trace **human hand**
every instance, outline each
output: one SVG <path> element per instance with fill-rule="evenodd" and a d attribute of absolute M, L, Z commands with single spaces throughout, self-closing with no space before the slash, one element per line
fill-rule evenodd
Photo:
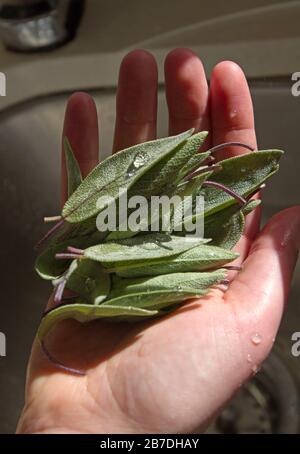
<path fill-rule="evenodd" d="M 237 247 L 240 254 L 239 263 L 244 262 L 243 270 L 234 276 L 227 291 L 213 289 L 208 296 L 192 302 L 168 316 L 158 320 L 131 325 L 95 321 L 85 326 L 69 319 L 53 329 L 47 338 L 47 346 L 53 355 L 68 366 L 88 371 L 85 377 L 74 376 L 58 369 L 45 357 L 37 341 L 34 342 L 28 370 L 25 406 L 18 425 L 18 433 L 191 433 L 200 427 L 202 431 L 244 382 L 254 373 L 270 351 L 280 322 L 300 244 L 300 206 L 284 210 L 273 218 L 259 234 L 259 208 L 248 216 L 244 235 Z M 166 94 L 169 112 L 169 134 L 175 134 L 190 128 L 210 131 L 210 145 L 231 141 L 243 142 L 256 147 L 252 102 L 245 77 L 241 69 L 233 62 L 222 62 L 213 69 L 209 91 L 201 62 L 190 50 L 176 49 L 168 55 L 165 62 Z M 114 143 L 115 151 L 156 137 L 157 92 L 157 69 L 153 56 L 143 51 L 134 51 L 127 55 L 121 64 L 117 100 L 117 113 Z M 98 163 L 98 133 L 96 109 L 91 98 L 82 92 L 70 97 L 66 111 L 64 134 L 69 137 L 84 176 Z M 242 152 L 239 148 L 228 148 L 217 156 L 223 158 Z M 63 202 L 66 196 L 66 175 L 63 161 L 62 182 Z"/>

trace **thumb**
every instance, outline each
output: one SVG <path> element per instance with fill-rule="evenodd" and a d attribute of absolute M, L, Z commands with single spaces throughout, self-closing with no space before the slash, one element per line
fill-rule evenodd
<path fill-rule="evenodd" d="M 238 317 L 245 349 L 250 352 L 256 362 L 260 363 L 264 360 L 271 348 L 278 329 L 290 287 L 293 273 L 297 260 L 300 243 L 300 205 L 282 211 L 274 216 L 267 224 L 253 243 L 242 270 L 233 281 L 226 295 L 226 299 L 234 305 Z M 258 334 L 258 343 L 253 342 L 254 334 Z"/>

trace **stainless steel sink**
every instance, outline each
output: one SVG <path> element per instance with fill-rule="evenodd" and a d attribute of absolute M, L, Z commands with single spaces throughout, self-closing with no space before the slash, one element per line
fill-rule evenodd
<path fill-rule="evenodd" d="M 69 91 L 87 89 L 94 94 L 101 116 L 101 156 L 107 156 L 111 149 L 114 120 L 114 99 L 118 67 L 124 54 L 132 48 L 143 47 L 153 52 L 160 66 L 159 80 L 162 84 L 162 61 L 167 51 L 175 47 L 190 47 L 203 58 L 208 73 L 220 59 L 236 60 L 244 69 L 249 78 L 254 101 L 259 143 L 260 148 L 282 148 L 286 150 L 280 172 L 265 191 L 264 216 L 263 222 L 275 212 L 300 201 L 298 174 L 300 169 L 299 141 L 300 99 L 292 96 L 290 74 L 300 70 L 299 2 L 278 0 L 228 0 L 218 5 L 211 1 L 181 0 L 144 2 L 133 0 L 124 9 L 123 0 L 100 1 L 86 0 L 84 11 L 76 37 L 65 46 L 50 52 L 27 54 L 9 52 L 0 44 L 1 71 L 5 73 L 7 81 L 7 97 L 0 97 L 0 139 L 1 185 L 0 198 L 2 217 L 0 232 L 2 240 L 1 269 L 2 311 L 0 321 L 0 331 L 7 336 L 7 357 L 0 357 L 0 433 L 13 432 L 22 406 L 26 364 L 33 338 L 49 293 L 49 286 L 38 278 L 33 271 L 35 253 L 33 247 L 44 231 L 42 220 L 45 215 L 55 215 L 59 212 L 60 137 L 65 105 Z M 300 330 L 300 266 L 298 265 L 287 311 L 274 350 L 275 360 L 269 359 L 262 374 L 281 376 L 279 361 L 289 378 L 283 382 L 272 381 L 269 394 L 283 386 L 286 390 L 283 400 L 295 403 L 300 397 L 300 359 L 291 355 L 291 334 Z M 267 406 L 257 408 L 257 403 L 253 397 L 253 382 L 227 411 L 213 430 L 239 430 L 240 424 L 233 423 L 232 416 L 237 410 L 251 403 L 250 414 L 265 415 Z M 167 134 L 167 113 L 161 86 L 159 101 L 159 137 Z M 282 418 L 281 424 L 276 426 L 286 431 L 293 430 L 284 419 L 292 413 L 278 406 L 276 418 Z M 273 414 L 259 426 L 267 431 L 271 430 Z M 267 378 L 261 376 L 254 395 L 259 396 Z M 249 427 L 249 417 L 242 427 Z"/>
<path fill-rule="evenodd" d="M 3 307 L 1 312 L 0 329 L 7 336 L 7 358 L 0 358 L 0 433 L 13 432 L 23 401 L 23 393 L 26 364 L 34 334 L 49 293 L 49 287 L 36 276 L 33 270 L 34 254 L 33 246 L 44 231 L 42 220 L 44 215 L 56 215 L 59 210 L 59 184 L 60 136 L 65 105 L 68 93 L 35 99 L 0 112 L 0 143 L 1 179 L 0 204 L 2 211 L 2 220 L 0 227 L 2 242 L 1 286 Z M 290 93 L 290 80 L 282 79 L 273 81 L 267 80 L 250 82 L 255 105 L 256 118 L 260 148 L 280 147 L 286 150 L 280 172 L 265 191 L 264 220 L 280 209 L 299 202 L 299 182 L 298 178 L 300 159 L 298 148 L 299 141 L 300 99 L 292 97 Z M 299 360 L 291 355 L 291 334 L 295 331 L 300 331 L 300 275 L 298 266 L 290 299 L 290 304 L 284 319 L 276 346 L 300 388 L 300 375 Z M 103 157 L 110 154 L 114 121 L 114 103 L 115 89 L 107 90 L 98 90 L 93 93 L 101 114 L 101 151 Z M 167 133 L 166 109 L 163 94 L 161 89 L 159 100 L 159 136 Z"/>

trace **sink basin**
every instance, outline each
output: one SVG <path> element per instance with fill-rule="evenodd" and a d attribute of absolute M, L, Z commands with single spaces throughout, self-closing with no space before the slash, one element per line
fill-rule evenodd
<path fill-rule="evenodd" d="M 6 306 L 1 313 L 0 329 L 7 337 L 7 357 L 0 357 L 0 433 L 10 433 L 14 431 L 23 401 L 26 363 L 29 355 L 31 344 L 49 293 L 49 285 L 38 278 L 33 271 L 35 253 L 34 246 L 45 230 L 42 220 L 44 216 L 56 215 L 59 211 L 60 137 L 65 105 L 70 92 L 77 90 L 87 90 L 94 95 L 101 117 L 101 156 L 107 157 L 111 150 L 115 111 L 115 90 L 119 64 L 125 53 L 132 48 L 142 47 L 152 51 L 159 63 L 159 136 L 167 135 L 167 115 L 162 88 L 162 61 L 167 51 L 174 47 L 189 47 L 202 57 L 208 73 L 220 59 L 234 59 L 244 68 L 249 80 L 254 101 L 259 144 L 260 148 L 281 148 L 286 150 L 279 173 L 264 191 L 264 222 L 276 211 L 299 202 L 299 188 L 298 175 L 300 156 L 298 150 L 299 136 L 300 99 L 291 95 L 291 73 L 299 70 L 300 52 L 300 39 L 298 19 L 300 10 L 299 2 L 278 0 L 228 0 L 216 6 L 216 2 L 192 0 L 172 0 L 172 15 L 169 2 L 131 0 L 124 10 L 123 0 L 104 1 L 88 0 L 76 38 L 65 46 L 50 52 L 27 54 L 10 52 L 0 46 L 1 68 L 7 79 L 7 95 L 0 98 L 0 144 L 1 178 L 0 205 L 3 213 L 0 231 L 3 247 L 1 270 L 2 276 L 2 304 Z M 299 359 L 291 355 L 291 334 L 300 330 L 300 266 L 298 265 L 287 311 L 274 350 L 282 357 L 289 373 L 300 391 L 300 376 Z M 237 404 L 231 412 L 241 407 L 241 396 Z M 228 425 L 228 416 L 224 415 L 224 420 Z"/>
<path fill-rule="evenodd" d="M 4 213 L 0 227 L 3 249 L 2 256 L 2 304 L 6 307 L 2 310 L 0 329 L 7 337 L 7 356 L 0 359 L 0 399 L 2 411 L 0 417 L 0 433 L 9 433 L 14 431 L 17 419 L 22 405 L 26 363 L 29 355 L 31 344 L 49 293 L 49 286 L 38 278 L 33 271 L 34 253 L 33 247 L 44 231 L 42 220 L 45 215 L 56 215 L 59 211 L 59 185 L 60 135 L 65 105 L 68 94 L 64 93 L 25 102 L 0 112 L 0 155 L 2 172 L 0 197 L 1 206 Z M 280 173 L 273 180 L 270 188 L 265 188 L 264 221 L 273 213 L 285 207 L 299 202 L 299 191 L 298 172 L 300 161 L 298 149 L 299 137 L 298 129 L 300 100 L 290 95 L 290 80 L 273 80 L 266 79 L 262 81 L 250 81 L 255 107 L 256 118 L 260 148 L 282 148 L 286 150 Z M 290 303 L 276 344 L 295 379 L 300 385 L 300 374 L 297 359 L 292 357 L 290 340 L 292 332 L 300 330 L 300 275 L 298 267 L 290 297 Z M 98 90 L 92 93 L 101 112 L 101 144 L 102 156 L 107 156 L 111 149 L 115 110 L 115 89 Z M 167 134 L 167 117 L 163 93 L 160 89 L 159 100 L 159 136 Z"/>

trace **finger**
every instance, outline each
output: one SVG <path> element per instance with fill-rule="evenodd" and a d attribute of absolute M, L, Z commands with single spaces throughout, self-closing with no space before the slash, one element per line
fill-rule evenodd
<path fill-rule="evenodd" d="M 169 115 L 169 134 L 173 135 L 194 127 L 196 131 L 206 130 L 210 130 L 208 92 L 208 86 L 204 69 L 201 60 L 193 52 L 188 49 L 179 48 L 172 51 L 167 55 L 165 62 L 165 75 L 166 93 Z"/>
<path fill-rule="evenodd" d="M 211 114 L 213 133 L 213 146 L 230 141 L 242 142 L 247 144 L 254 148 L 257 147 L 254 122 L 254 117 L 252 101 L 247 81 L 242 69 L 235 62 L 225 61 L 215 66 L 211 78 Z M 225 150 L 218 151 L 217 159 L 223 159 L 240 154 L 245 152 L 244 148 L 230 147 Z"/>
<path fill-rule="evenodd" d="M 236 63 L 229 61 L 224 61 L 215 66 L 211 78 L 211 90 L 210 94 L 212 127 L 213 131 L 213 146 L 223 143 L 232 141 L 245 143 L 256 149 L 257 145 L 255 130 L 253 107 L 251 96 L 246 78 L 242 70 Z M 237 247 L 242 259 L 247 255 L 251 242 L 256 235 L 259 229 L 261 209 L 258 206 L 252 213 L 247 216 L 245 231 L 245 235 Z M 229 147 L 225 149 L 218 151 L 215 157 L 220 160 L 248 152 L 244 148 L 236 147 Z"/>
<path fill-rule="evenodd" d="M 80 167 L 83 177 L 84 177 L 98 164 L 98 149 L 99 145 L 97 111 L 93 98 L 85 93 L 78 92 L 73 94 L 69 99 L 66 108 L 63 132 L 63 136 L 68 138 Z M 67 198 L 67 178 L 65 160 L 64 149 L 62 155 L 61 183 L 62 199 L 63 204 Z"/>
<path fill-rule="evenodd" d="M 224 297 L 232 306 L 237 318 L 242 341 L 244 348 L 253 358 L 256 364 L 262 362 L 272 346 L 276 334 L 280 323 L 285 303 L 287 299 L 293 272 L 296 262 L 300 245 L 300 205 L 283 211 L 272 218 L 252 245 L 249 255 L 244 264 L 244 268 L 235 278 Z"/>
<path fill-rule="evenodd" d="M 113 151 L 115 152 L 141 142 L 155 139 L 156 135 L 157 101 L 157 83 L 158 79 L 157 66 L 154 58 L 150 53 L 143 50 L 135 50 L 126 55 L 121 64 L 119 75 L 116 106 L 116 123 L 115 127 Z"/>

